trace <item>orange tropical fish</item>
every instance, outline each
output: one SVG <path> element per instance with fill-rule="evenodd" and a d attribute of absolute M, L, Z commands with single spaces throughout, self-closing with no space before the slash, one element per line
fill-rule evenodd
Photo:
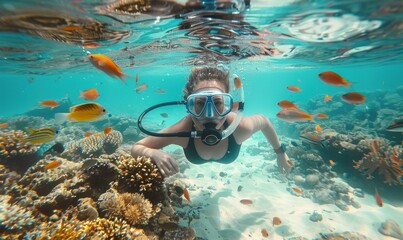
<path fill-rule="evenodd" d="M 108 134 L 112 131 L 112 127 L 108 126 L 110 127 L 105 127 L 104 130 L 104 134 Z"/>
<path fill-rule="evenodd" d="M 303 191 L 299 188 L 292 188 L 295 193 L 301 194 Z"/>
<path fill-rule="evenodd" d="M 313 115 L 310 114 L 303 111 L 299 109 L 291 108 L 287 108 L 289 109 L 284 109 L 277 113 L 276 116 L 281 119 L 288 122 L 293 122 L 310 121 L 314 121 L 313 119 Z"/>
<path fill-rule="evenodd" d="M 365 96 L 357 92 L 350 92 L 345 94 L 344 95 L 343 93 L 342 98 L 345 102 L 355 104 L 359 104 L 365 102 L 366 98 Z"/>
<path fill-rule="evenodd" d="M 184 189 L 184 193 L 183 194 L 185 198 L 188 202 L 190 202 L 190 198 L 188 189 L 185 187 Z"/>
<path fill-rule="evenodd" d="M 320 113 L 315 115 L 317 118 L 326 119 L 330 117 L 328 115 L 323 113 Z"/>
<path fill-rule="evenodd" d="M 320 75 L 318 75 L 321 80 L 328 84 L 336 86 L 341 86 L 350 87 L 348 86 L 352 84 L 352 82 L 348 82 L 345 78 L 342 77 L 338 74 L 334 72 L 330 71 L 326 71 L 324 72 L 318 74 Z"/>
<path fill-rule="evenodd" d="M 287 100 L 283 100 L 279 102 L 278 101 L 277 105 L 284 109 L 289 108 L 298 108 L 298 106 L 292 102 Z"/>
<path fill-rule="evenodd" d="M 84 135 L 84 137 L 88 137 L 92 135 L 92 133 L 90 132 L 86 132 Z"/>
<path fill-rule="evenodd" d="M 58 160 L 53 160 L 55 161 L 52 161 L 49 163 L 43 166 L 47 169 L 53 169 L 61 165 L 62 163 L 62 162 Z"/>
<path fill-rule="evenodd" d="M 375 196 L 376 202 L 379 207 L 383 207 L 383 202 L 377 190 L 377 188 L 375 188 Z"/>
<path fill-rule="evenodd" d="M 239 201 L 241 202 L 239 203 L 245 204 L 243 205 L 248 205 L 253 204 L 253 201 L 248 199 L 243 199 Z"/>
<path fill-rule="evenodd" d="M 6 128 L 10 125 L 8 123 L 0 123 L 0 128 Z"/>
<path fill-rule="evenodd" d="M 266 228 L 263 228 L 261 231 L 261 233 L 264 238 L 268 238 L 269 236 L 269 234 Z"/>
<path fill-rule="evenodd" d="M 82 91 L 80 91 L 80 97 L 78 98 L 84 98 L 86 100 L 94 100 L 98 98 L 100 96 L 98 90 L 94 88 L 92 88 Z"/>
<path fill-rule="evenodd" d="M 329 164 L 332 165 L 336 164 L 335 163 L 333 160 L 329 160 Z"/>
<path fill-rule="evenodd" d="M 136 73 L 136 75 L 135 79 L 136 85 L 138 85 L 139 77 L 138 73 Z"/>
<path fill-rule="evenodd" d="M 324 102 L 327 102 L 332 100 L 332 96 L 331 96 L 327 94 L 326 94 L 324 98 Z"/>
<path fill-rule="evenodd" d="M 161 93 L 165 93 L 167 91 L 163 89 L 157 89 L 156 92 Z"/>
<path fill-rule="evenodd" d="M 315 127 L 315 130 L 319 132 L 320 131 L 323 129 L 321 127 L 318 123 Z"/>
<path fill-rule="evenodd" d="M 85 48 L 95 48 L 100 46 L 100 44 L 98 43 L 84 43 L 82 46 Z"/>
<path fill-rule="evenodd" d="M 138 93 L 138 92 L 146 90 L 148 87 L 147 85 L 143 83 L 143 84 L 140 85 L 140 86 L 135 89 L 136 93 Z"/>
<path fill-rule="evenodd" d="M 103 71 L 107 74 L 112 77 L 116 77 L 120 78 L 122 82 L 126 83 L 125 78 L 129 75 L 124 74 L 120 67 L 110 58 L 108 56 L 101 54 L 90 54 L 89 57 L 91 63 L 97 68 Z"/>
<path fill-rule="evenodd" d="M 273 217 L 273 226 L 276 225 L 280 225 L 282 223 L 280 218 L 278 217 Z"/>
<path fill-rule="evenodd" d="M 238 89 L 242 87 L 242 82 L 240 78 L 236 75 L 235 74 L 234 80 L 234 84 L 237 90 Z"/>
<path fill-rule="evenodd" d="M 294 92 L 301 92 L 302 90 L 297 86 L 296 86 L 290 85 L 292 86 L 287 86 L 287 89 Z"/>
<path fill-rule="evenodd" d="M 46 107 L 50 107 L 52 109 L 60 105 L 60 103 L 54 100 L 45 100 L 39 103 L 41 104 L 41 105 Z"/>

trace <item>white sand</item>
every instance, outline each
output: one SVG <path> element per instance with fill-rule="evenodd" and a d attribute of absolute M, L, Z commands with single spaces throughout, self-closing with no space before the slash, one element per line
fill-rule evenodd
<path fill-rule="evenodd" d="M 383 239 L 397 239 L 390 237 L 386 237 L 378 232 L 381 223 L 388 219 L 394 220 L 403 228 L 403 208 L 394 207 L 385 202 L 383 207 L 378 207 L 373 196 L 366 194 L 364 198 L 353 197 L 362 205 L 358 210 L 350 206 L 350 211 L 342 211 L 333 204 L 320 205 L 307 198 L 296 196 L 287 191 L 288 181 L 272 178 L 277 175 L 276 160 L 264 160 L 260 155 L 252 157 L 246 153 L 247 146 L 258 142 L 256 138 L 247 141 L 243 144 L 239 158 L 231 164 L 210 163 L 201 165 L 190 164 L 190 168 L 185 171 L 186 178 L 181 180 L 188 186 L 191 201 L 189 205 L 193 208 L 200 206 L 200 219 L 196 219 L 191 222 L 190 226 L 194 228 L 198 237 L 209 239 L 264 239 L 261 233 L 262 228 L 266 228 L 269 233 L 269 239 L 287 239 L 293 237 L 303 237 L 311 239 L 320 237 L 319 233 L 343 232 L 348 231 L 361 233 L 374 240 Z M 322 222 L 311 222 L 308 217 L 315 211 L 323 215 Z M 281 218 L 282 224 L 278 226 L 272 226 L 272 219 L 276 216 Z M 241 204 L 240 199 L 249 199 L 254 202 L 250 205 Z M 288 227 L 295 234 L 285 235 L 283 233 Z M 225 177 L 219 177 L 220 171 L 229 174 Z M 243 186 L 241 192 L 236 191 L 239 185 Z M 198 173 L 205 176 L 197 178 Z"/>

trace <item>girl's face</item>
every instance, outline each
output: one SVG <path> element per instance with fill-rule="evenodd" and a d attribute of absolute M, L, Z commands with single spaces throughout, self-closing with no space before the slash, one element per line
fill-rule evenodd
<path fill-rule="evenodd" d="M 221 82 L 214 80 L 211 80 L 207 81 L 201 81 L 196 84 L 193 93 L 198 92 L 198 90 L 205 88 L 216 88 L 220 90 L 221 92 L 225 92 L 225 85 Z M 225 117 L 218 119 L 197 118 L 192 115 L 192 119 L 197 129 L 199 130 L 203 129 L 203 126 L 205 123 L 212 122 L 218 125 L 216 127 L 217 129 L 222 126 L 226 119 L 226 117 Z"/>

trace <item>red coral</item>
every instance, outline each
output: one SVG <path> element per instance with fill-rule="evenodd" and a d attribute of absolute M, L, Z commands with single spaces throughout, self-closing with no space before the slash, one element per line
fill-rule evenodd
<path fill-rule="evenodd" d="M 392 147 L 388 144 L 386 140 L 382 139 L 373 139 L 375 140 L 370 140 L 369 144 L 370 152 L 364 155 L 362 159 L 358 161 L 352 161 L 355 163 L 354 168 L 359 170 L 363 175 L 367 175 L 367 179 L 374 179 L 372 175 L 378 168 L 378 174 L 383 175 L 384 179 L 384 183 L 391 185 L 403 185 L 402 179 L 403 175 L 403 170 L 400 165 L 403 165 L 402 157 L 403 159 L 403 149 L 402 145 L 396 145 Z"/>

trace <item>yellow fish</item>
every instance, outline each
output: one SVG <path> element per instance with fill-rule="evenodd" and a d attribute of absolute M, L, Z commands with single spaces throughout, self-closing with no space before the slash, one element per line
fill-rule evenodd
<path fill-rule="evenodd" d="M 85 104 L 81 104 L 71 107 L 69 113 L 56 113 L 55 116 L 55 120 L 57 124 L 60 124 L 67 120 L 72 122 L 76 122 L 89 121 L 96 120 L 98 119 L 107 113 L 107 111 L 104 107 L 97 103 L 87 103 Z"/>
<path fill-rule="evenodd" d="M 23 142 L 28 142 L 32 144 L 40 144 L 53 141 L 57 132 L 55 129 L 51 128 L 43 128 L 35 130 L 36 129 L 29 129 L 28 127 L 27 131 L 29 132 L 29 135 L 25 138 L 18 139 L 21 140 Z"/>

